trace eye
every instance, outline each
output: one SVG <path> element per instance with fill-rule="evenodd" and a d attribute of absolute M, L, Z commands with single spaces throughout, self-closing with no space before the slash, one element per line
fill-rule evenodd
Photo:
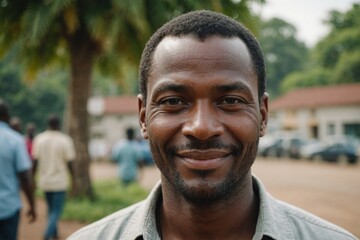
<path fill-rule="evenodd" d="M 231 105 L 242 104 L 246 102 L 241 98 L 237 97 L 225 97 L 220 100 L 219 104 L 224 105 Z"/>
<path fill-rule="evenodd" d="M 167 98 L 160 101 L 161 106 L 162 105 L 175 106 L 179 105 L 183 105 L 184 103 L 180 98 L 174 97 L 169 97 L 171 98 Z"/>
<path fill-rule="evenodd" d="M 158 103 L 158 107 L 163 111 L 169 113 L 178 113 L 182 111 L 182 110 L 186 108 L 187 104 L 182 98 L 171 96 L 172 97 L 168 97 L 161 99 Z"/>
<path fill-rule="evenodd" d="M 234 111 L 238 111 L 246 108 L 247 104 L 246 100 L 243 99 L 243 98 L 236 96 L 228 96 L 221 98 L 219 102 L 218 103 L 218 107 L 225 111 L 229 111 L 233 112 Z"/>

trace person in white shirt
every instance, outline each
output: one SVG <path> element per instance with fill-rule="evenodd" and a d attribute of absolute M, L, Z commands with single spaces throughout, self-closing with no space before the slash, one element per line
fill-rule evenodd
<path fill-rule="evenodd" d="M 68 184 L 68 169 L 73 180 L 74 173 L 72 161 L 75 159 L 75 151 L 73 141 L 70 137 L 60 131 L 60 121 L 58 117 L 52 114 L 48 119 L 48 129 L 35 137 L 33 145 L 34 171 L 36 175 L 38 169 L 39 177 L 39 188 L 44 191 L 46 200 L 48 207 L 48 220 L 46 229 L 44 235 L 44 239 L 58 238 L 58 232 L 57 223 L 62 212 L 65 201 Z"/>

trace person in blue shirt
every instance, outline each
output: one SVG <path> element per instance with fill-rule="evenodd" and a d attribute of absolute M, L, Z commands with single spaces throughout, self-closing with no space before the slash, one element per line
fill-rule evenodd
<path fill-rule="evenodd" d="M 29 207 L 27 214 L 30 222 L 34 222 L 36 219 L 34 196 L 34 187 L 32 175 L 31 164 L 26 148 L 24 138 L 17 132 L 10 128 L 9 123 L 9 113 L 7 105 L 0 98 L 0 180 L 0 240 L 16 240 L 17 238 L 18 226 L 20 217 L 21 201 L 19 192 L 21 187 L 25 194 Z"/>
<path fill-rule="evenodd" d="M 142 165 L 143 157 L 142 151 L 140 146 L 138 142 L 136 141 L 135 136 L 134 129 L 128 128 L 126 132 L 127 139 L 123 139 L 117 142 L 114 146 L 112 150 L 111 156 L 112 160 L 117 162 L 119 165 L 119 177 L 121 182 L 126 186 L 133 182 L 137 181 L 138 173 L 138 169 L 139 165 Z"/>

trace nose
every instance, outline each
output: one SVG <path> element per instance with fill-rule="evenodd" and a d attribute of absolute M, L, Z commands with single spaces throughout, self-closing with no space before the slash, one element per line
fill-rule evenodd
<path fill-rule="evenodd" d="M 189 112 L 188 118 L 183 126 L 182 131 L 183 135 L 195 138 L 199 140 L 207 140 L 215 136 L 218 136 L 222 134 L 224 130 L 223 126 L 219 118 L 220 117 L 215 108 L 208 100 L 197 101 Z"/>

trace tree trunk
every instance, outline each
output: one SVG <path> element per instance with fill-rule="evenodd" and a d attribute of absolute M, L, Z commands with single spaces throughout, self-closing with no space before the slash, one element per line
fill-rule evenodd
<path fill-rule="evenodd" d="M 76 151 L 76 159 L 74 162 L 74 189 L 72 189 L 72 195 L 76 197 L 83 197 L 94 198 L 89 171 L 90 165 L 90 157 L 88 151 L 89 134 L 88 123 L 87 101 L 90 95 L 91 87 L 91 76 L 95 52 L 94 45 L 87 33 L 79 32 L 69 38 L 71 69 L 71 77 L 69 85 L 69 115 L 68 124 L 70 136 L 73 138 Z"/>

